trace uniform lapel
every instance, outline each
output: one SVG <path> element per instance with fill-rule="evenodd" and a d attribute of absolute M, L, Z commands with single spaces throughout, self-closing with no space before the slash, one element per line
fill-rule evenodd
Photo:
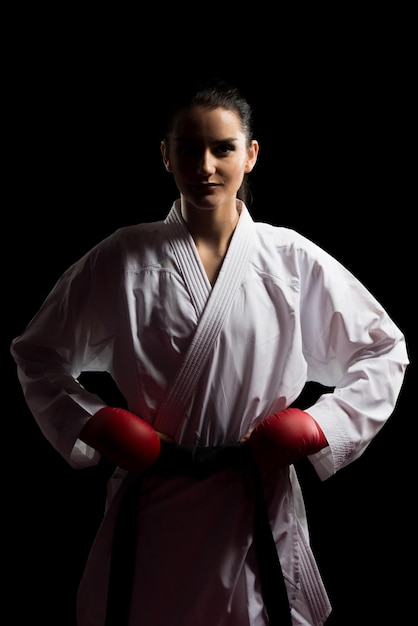
<path fill-rule="evenodd" d="M 175 436 L 181 425 L 191 394 L 232 305 L 236 293 L 240 286 L 253 248 L 254 236 L 254 224 L 245 206 L 240 202 L 240 217 L 217 279 L 212 290 L 192 238 L 181 216 L 174 205 L 166 219 L 166 223 L 171 226 L 169 236 L 177 261 L 191 297 L 200 317 L 195 333 L 182 365 L 166 398 L 155 419 L 154 426 L 157 430 L 162 429 L 167 434 Z"/>

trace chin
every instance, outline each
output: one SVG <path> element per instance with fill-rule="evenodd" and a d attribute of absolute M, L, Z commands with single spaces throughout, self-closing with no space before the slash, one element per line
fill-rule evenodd
<path fill-rule="evenodd" d="M 204 211 L 212 211 L 218 208 L 221 204 L 218 200 L 202 198 L 185 198 L 186 203 L 191 206 L 195 207 L 197 209 Z"/>

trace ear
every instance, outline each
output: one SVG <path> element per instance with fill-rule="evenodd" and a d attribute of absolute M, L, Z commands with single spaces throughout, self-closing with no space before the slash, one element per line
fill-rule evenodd
<path fill-rule="evenodd" d="M 160 146 L 161 153 L 162 155 L 163 163 L 165 167 L 168 172 L 172 172 L 172 168 L 169 161 L 168 154 L 168 149 L 165 141 L 163 140 L 162 139 Z"/>
<path fill-rule="evenodd" d="M 245 173 L 251 172 L 255 165 L 258 157 L 259 147 L 258 141 L 252 139 L 251 145 L 247 151 L 247 158 L 245 166 Z"/>

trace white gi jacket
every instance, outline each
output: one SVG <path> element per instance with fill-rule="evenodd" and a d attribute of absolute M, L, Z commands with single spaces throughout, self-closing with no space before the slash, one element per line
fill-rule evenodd
<path fill-rule="evenodd" d="M 266 417 L 291 405 L 309 380 L 333 388 L 306 409 L 320 425 L 330 446 L 309 458 L 322 481 L 360 456 L 394 410 L 408 361 L 404 336 L 372 295 L 341 264 L 309 240 L 290 229 L 254 222 L 245 206 L 238 201 L 240 218 L 217 282 L 212 289 L 176 202 L 165 220 L 125 227 L 106 238 L 66 271 L 22 334 L 11 345 L 26 402 L 47 439 L 74 469 L 96 464 L 100 456 L 77 438 L 87 419 L 105 405 L 102 399 L 81 386 L 77 379 L 85 371 L 109 371 L 122 393 L 130 410 L 162 431 L 172 434 L 178 443 L 197 443 L 204 446 L 234 443 Z M 252 541 L 252 502 L 238 469 L 230 468 L 201 481 L 187 476 L 151 477 L 143 484 L 137 518 L 137 563 L 130 626 L 264 626 L 268 622 L 264 616 Z M 270 517 L 295 622 L 322 626 L 330 612 L 330 603 L 309 544 L 304 504 L 294 466 L 264 477 Z M 160 411 L 205 309 L 217 299 L 215 310 L 229 297 L 237 270 L 242 272 L 222 326 L 198 381 L 190 379 L 189 404 L 179 419 Z M 79 626 L 103 626 L 113 526 L 123 487 L 113 491 L 81 581 L 78 599 Z M 299 609 L 307 621 L 297 621 Z"/>

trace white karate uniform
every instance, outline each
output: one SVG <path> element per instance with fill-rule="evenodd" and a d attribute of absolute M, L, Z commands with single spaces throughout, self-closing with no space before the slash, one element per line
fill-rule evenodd
<path fill-rule="evenodd" d="M 165 221 L 123 227 L 100 243 L 65 272 L 26 329 L 11 345 L 26 401 L 45 436 L 73 468 L 81 468 L 98 463 L 99 455 L 77 438 L 86 420 L 105 405 L 102 399 L 81 386 L 77 379 L 85 371 L 107 371 L 114 378 L 130 410 L 160 430 L 173 435 L 178 443 L 192 443 L 207 446 L 234 443 L 266 417 L 289 406 L 298 397 L 307 381 L 315 381 L 329 388 L 307 411 L 318 421 L 330 445 L 310 459 L 322 481 L 360 456 L 394 410 L 408 362 L 405 338 L 381 306 L 348 270 L 314 243 L 290 229 L 254 222 L 244 204 L 237 202 L 240 218 L 215 286 L 210 285 L 189 232 L 175 202 Z M 239 469 L 231 467 L 202 480 L 185 476 L 149 477 L 143 482 L 137 516 L 136 564 L 130 626 L 266 626 L 252 540 L 253 503 Z M 302 494 L 294 466 L 264 476 L 271 524 L 284 573 L 294 624 L 322 625 L 332 609 L 310 545 Z M 127 478 L 121 469 L 112 478 L 108 505 L 85 569 L 78 596 L 78 626 L 103 626 L 104 621 L 113 524 Z M 164 410 L 169 391 L 200 321 L 200 331 L 211 325 L 218 334 L 197 380 L 193 378 L 194 366 L 182 381 L 187 408 Z M 223 327 L 217 330 L 212 318 L 223 306 L 226 317 Z"/>

